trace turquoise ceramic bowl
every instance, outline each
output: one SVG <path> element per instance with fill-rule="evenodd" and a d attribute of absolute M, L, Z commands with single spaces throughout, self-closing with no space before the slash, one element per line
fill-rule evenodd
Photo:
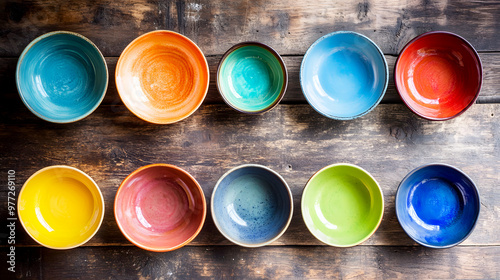
<path fill-rule="evenodd" d="M 387 88 L 389 77 L 389 72 L 386 60 L 382 52 L 375 43 L 365 36 L 355 32 L 345 31 L 340 31 L 325 35 L 312 44 L 303 58 L 300 71 L 300 81 L 303 93 L 307 100 L 314 109 L 325 116 L 333 119 L 348 120 L 363 116 L 377 106 L 382 99 Z"/>
<path fill-rule="evenodd" d="M 229 49 L 223 56 L 219 64 L 217 75 L 217 86 L 220 93 L 226 103 L 233 108 L 241 112 L 254 114 L 265 112 L 275 107 L 284 96 L 287 86 L 288 80 L 286 67 L 282 59 L 277 52 L 270 47 L 264 44 L 256 42 L 245 42 L 236 45 Z"/>
<path fill-rule="evenodd" d="M 65 31 L 57 31 L 44 34 L 31 42 L 22 53 L 17 64 L 16 79 L 18 91 L 23 102 L 35 115 L 45 120 L 56 123 L 67 123 L 77 121 L 91 114 L 99 105 L 103 99 L 108 85 L 108 71 L 106 63 L 100 51 L 90 40 L 79 34 Z"/>
<path fill-rule="evenodd" d="M 292 218 L 293 208 L 293 199 L 291 191 L 284 179 L 276 172 L 262 165 L 250 164 L 245 164 L 228 171 L 218 181 L 213 191 L 211 201 L 211 211 L 215 225 L 224 236 L 233 243 L 246 247 L 258 247 L 266 245 L 278 239 L 286 230 Z"/>

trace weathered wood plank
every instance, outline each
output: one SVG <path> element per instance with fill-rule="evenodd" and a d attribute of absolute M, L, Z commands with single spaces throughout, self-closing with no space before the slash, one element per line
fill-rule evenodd
<path fill-rule="evenodd" d="M 482 60 L 484 76 L 482 89 L 479 97 L 477 103 L 500 103 L 500 53 L 481 53 L 480 56 Z M 15 82 L 15 71 L 17 62 L 17 58 L 0 58 L 0 82 L 4 94 L 0 98 L 0 102 L 4 102 L 13 105 L 25 106 L 19 100 Z M 304 97 L 301 89 L 299 80 L 300 66 L 303 56 L 285 56 L 284 60 L 287 66 L 289 77 L 289 82 L 287 91 L 281 103 L 285 104 L 296 103 L 307 103 Z M 216 72 L 221 56 L 207 57 L 210 70 L 210 85 L 204 104 L 209 104 L 224 103 L 216 87 Z M 109 86 L 105 98 L 101 105 L 123 105 L 117 92 L 114 75 L 118 58 L 114 57 L 106 57 L 109 70 Z M 388 55 L 386 57 L 389 66 L 390 78 L 388 88 L 382 103 L 400 103 L 402 102 L 395 88 L 393 80 L 393 75 L 394 65 L 397 57 Z"/>
<path fill-rule="evenodd" d="M 14 272 L 7 270 L 12 266 L 6 261 L 10 261 L 10 256 L 7 256 L 7 254 L 11 254 L 9 248 L 0 248 L 0 261 L 2 264 L 0 267 L 0 275 L 2 279 L 42 279 L 41 271 L 41 266 L 42 248 L 28 248 L 16 247 L 14 251 L 15 257 Z"/>
<path fill-rule="evenodd" d="M 186 169 L 201 183 L 208 201 L 217 179 L 230 168 L 245 163 L 258 163 L 268 166 L 282 174 L 292 188 L 296 209 L 290 228 L 274 245 L 317 245 L 321 244 L 307 231 L 300 214 L 300 197 L 305 183 L 314 172 L 331 163 L 346 162 L 357 164 L 371 172 L 381 185 L 384 192 L 386 205 L 384 218 L 378 232 L 363 245 L 415 245 L 400 228 L 395 216 L 393 200 L 399 181 L 412 169 L 429 162 L 445 162 L 463 169 L 478 184 L 482 201 L 481 215 L 477 227 L 464 245 L 500 245 L 499 205 L 500 197 L 498 169 L 500 171 L 500 104 L 476 104 L 460 117 L 446 122 L 431 122 L 416 117 L 404 105 L 388 104 L 378 106 L 374 111 L 359 119 L 341 122 L 328 119 L 318 114 L 309 105 L 280 105 L 264 115 L 250 116 L 236 112 L 224 105 L 204 105 L 191 117 L 179 123 L 163 126 L 149 124 L 135 117 L 123 106 L 102 106 L 90 117 L 76 123 L 65 125 L 51 124 L 38 119 L 23 107 L 14 113 L 1 110 L 0 138 L 5 140 L 0 143 L 0 178 L 6 178 L 7 169 L 15 169 L 19 186 L 36 170 L 52 164 L 67 164 L 82 169 L 95 179 L 102 189 L 106 203 L 106 214 L 102 228 L 88 244 L 92 246 L 129 244 L 119 232 L 113 217 L 113 198 L 120 183 L 130 172 L 143 165 L 158 162 L 172 163 Z M 220 245 L 229 244 L 215 228 L 209 212 L 205 226 L 191 245 Z M 30 245 L 35 244 L 21 231 L 18 243 Z M 1 189 L 0 201 L 5 201 L 5 190 Z M 0 220 L 5 220 L 5 211 L 0 211 Z"/>
<path fill-rule="evenodd" d="M 203 277 L 217 279 L 233 278 L 240 279 L 341 279 L 357 278 L 374 279 L 400 278 L 423 279 L 427 278 L 442 279 L 498 279 L 500 275 L 500 247 L 457 247 L 445 250 L 436 250 L 420 247 L 380 247 L 368 246 L 348 248 L 314 247 L 268 247 L 253 249 L 247 249 L 234 246 L 222 247 L 185 247 L 175 251 L 166 253 L 151 253 L 135 247 L 78 248 L 68 251 L 42 250 L 43 279 L 161 279 L 165 278 L 190 279 Z"/>
<path fill-rule="evenodd" d="M 500 82 L 498 82 L 500 77 L 496 75 L 500 75 L 500 56 L 497 56 L 496 53 L 481 53 L 480 57 L 483 67 L 483 81 L 480 96 L 476 102 L 483 103 L 500 103 Z"/>
<path fill-rule="evenodd" d="M 309 45 L 323 35 L 336 30 L 353 30 L 364 34 L 373 39 L 388 54 L 396 54 L 412 38 L 424 32 L 434 30 L 448 30 L 459 34 L 469 40 L 480 51 L 499 51 L 500 37 L 496 36 L 500 26 L 498 18 L 500 7 L 500 1 L 426 1 L 412 0 L 378 1 L 341 1 L 321 0 L 314 3 L 290 0 L 259 1 L 189 0 L 171 1 L 145 0 L 88 2 L 75 0 L 65 1 L 52 0 L 46 1 L 28 1 L 10 0 L 0 2 L 0 56 L 17 56 L 30 41 L 46 32 L 56 30 L 68 30 L 81 33 L 93 40 L 106 56 L 118 56 L 127 44 L 143 33 L 158 29 L 174 30 L 186 35 L 198 43 L 203 51 L 209 55 L 224 53 L 230 46 L 241 41 L 254 40 L 261 41 L 275 47 L 281 54 L 303 54 Z"/>

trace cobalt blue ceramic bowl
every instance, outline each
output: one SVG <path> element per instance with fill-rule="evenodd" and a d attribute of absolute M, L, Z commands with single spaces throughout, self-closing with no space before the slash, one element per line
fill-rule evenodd
<path fill-rule="evenodd" d="M 235 168 L 224 174 L 218 181 L 213 191 L 211 201 L 211 210 L 213 219 L 218 230 L 229 240 L 238 245 L 246 247 L 260 247 L 277 240 L 286 230 L 292 218 L 293 206 L 293 200 L 291 191 L 284 179 L 276 172 L 262 165 L 246 164 Z"/>
<path fill-rule="evenodd" d="M 478 191 L 474 183 L 465 173 L 454 167 L 444 164 L 429 164 L 417 168 L 408 174 L 399 185 L 396 196 L 396 212 L 399 222 L 407 234 L 419 244 L 433 248 L 446 248 L 454 246 L 465 240 L 474 229 L 480 210 L 480 200 Z"/>
<path fill-rule="evenodd" d="M 107 88 L 108 80 L 108 70 L 104 58 L 96 46 L 88 39 L 79 34 L 65 31 L 58 31 L 45 34 L 35 39 L 25 48 L 20 57 L 17 65 L 16 80 L 18 91 L 23 102 L 35 115 L 45 120 L 56 123 L 67 123 L 77 121 L 91 114 L 99 105 L 103 99 Z"/>
<path fill-rule="evenodd" d="M 389 74 L 387 63 L 383 54 L 377 45 L 366 36 L 351 31 L 340 31 L 325 35 L 312 44 L 307 51 L 302 62 L 300 72 L 300 81 L 303 93 L 310 105 L 317 111 L 327 117 L 339 120 L 350 120 L 364 115 L 372 110 L 382 99 L 388 86 Z"/>

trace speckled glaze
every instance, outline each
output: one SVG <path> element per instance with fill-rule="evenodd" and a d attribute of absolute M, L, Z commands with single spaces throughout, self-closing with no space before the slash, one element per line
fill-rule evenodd
<path fill-rule="evenodd" d="M 115 76 L 118 91 L 122 100 L 129 110 L 140 118 L 152 123 L 163 124 L 173 123 L 188 117 L 195 112 L 202 103 L 208 90 L 209 82 L 209 73 L 208 64 L 205 57 L 196 44 L 186 37 L 173 31 L 159 30 L 144 34 L 130 43 L 121 54 L 117 64 Z"/>
<path fill-rule="evenodd" d="M 16 72 L 16 80 L 18 91 L 22 100 L 29 110 L 44 120 L 56 123 L 68 123 L 80 120 L 92 113 L 99 105 L 103 99 L 108 85 L 108 70 L 104 58 L 98 49 L 90 40 L 79 34 L 65 31 L 57 31 L 45 34 L 35 39 L 25 48 L 18 61 Z"/>
<path fill-rule="evenodd" d="M 212 193 L 211 206 L 212 215 L 216 226 L 227 239 L 236 244 L 246 247 L 257 247 L 266 245 L 278 239 L 286 230 L 291 220 L 293 211 L 293 200 L 291 192 L 287 184 L 279 174 L 262 165 L 246 164 L 235 168 L 224 174 L 217 183 Z"/>
<path fill-rule="evenodd" d="M 99 188 L 92 178 L 80 170 L 70 166 L 56 165 L 41 169 L 28 178 L 20 191 L 18 199 L 18 214 L 20 222 L 30 237 L 43 246 L 53 249 L 70 249 L 83 245 L 93 237 L 99 229 L 103 220 L 105 207 L 103 197 Z"/>
<path fill-rule="evenodd" d="M 355 165 L 347 164 L 333 164 L 322 169 L 313 175 L 307 183 L 302 194 L 301 207 L 303 219 L 310 232 L 319 240 L 331 246 L 348 247 L 357 245 L 368 239 L 377 229 L 381 222 L 384 210 L 384 203 L 382 190 L 374 178 L 365 170 Z"/>
<path fill-rule="evenodd" d="M 453 118 L 463 113 L 474 103 L 478 96 L 482 85 L 482 65 L 479 57 L 473 46 L 460 36 L 447 32 L 437 31 L 423 34 L 410 41 L 401 52 L 395 66 L 394 77 L 396 88 L 402 99 L 413 112 L 421 117 L 431 120 L 445 120 Z"/>
<path fill-rule="evenodd" d="M 387 88 L 389 73 L 387 63 L 382 52 L 376 44 L 364 35 L 348 31 L 338 31 L 326 35 L 320 38 L 309 47 L 302 61 L 300 72 L 300 81 L 303 93 L 310 105 L 317 111 L 327 117 L 340 120 L 350 120 L 364 115 L 377 106 L 382 99 Z"/>
<path fill-rule="evenodd" d="M 161 252 L 175 250 L 185 245 L 195 238 L 203 226 L 206 214 L 206 203 L 202 189 L 195 179 L 187 172 L 175 166 L 166 164 L 152 164 L 140 168 L 133 172 L 123 181 L 118 190 L 115 199 L 115 218 L 120 229 L 127 239 L 139 247 L 147 250 Z"/>
<path fill-rule="evenodd" d="M 425 246 L 435 248 L 446 248 L 454 246 L 464 241 L 474 229 L 480 210 L 480 199 L 478 191 L 474 183 L 465 173 L 454 167 L 444 164 L 429 164 L 417 168 L 408 174 L 401 182 L 396 194 L 396 213 L 401 226 L 412 239 Z"/>
<path fill-rule="evenodd" d="M 276 51 L 270 47 L 264 44 L 256 42 L 245 42 L 236 45 L 229 49 L 224 55 L 219 63 L 217 74 L 217 84 L 219 92 L 227 104 L 238 111 L 246 113 L 263 113 L 273 108 L 278 104 L 285 94 L 288 82 L 287 71 L 286 67 L 282 59 Z"/>

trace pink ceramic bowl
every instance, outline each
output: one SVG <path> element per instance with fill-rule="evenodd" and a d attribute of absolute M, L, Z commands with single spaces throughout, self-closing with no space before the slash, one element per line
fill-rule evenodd
<path fill-rule="evenodd" d="M 206 215 L 206 203 L 203 191 L 199 184 L 189 173 L 178 167 L 167 164 L 152 164 L 137 169 L 124 179 L 119 188 L 116 195 L 114 208 L 115 218 L 120 229 L 126 238 L 135 245 L 146 250 L 159 252 L 172 251 L 185 245 L 195 238 L 200 231 L 204 223 Z"/>

